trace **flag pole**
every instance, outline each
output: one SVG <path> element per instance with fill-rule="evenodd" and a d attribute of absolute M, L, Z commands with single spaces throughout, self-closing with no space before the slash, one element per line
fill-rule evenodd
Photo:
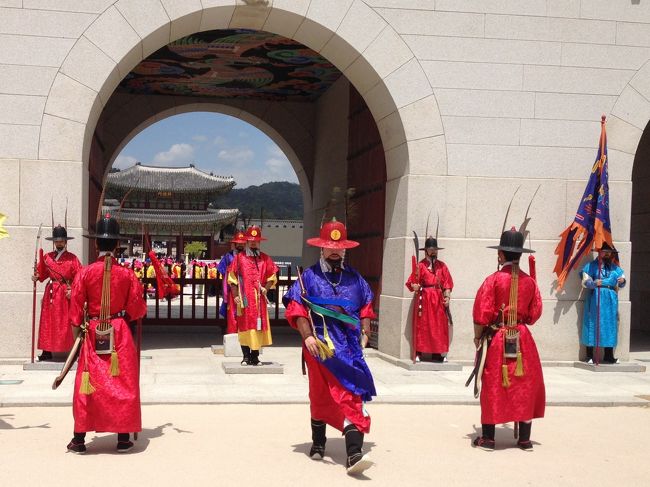
<path fill-rule="evenodd" d="M 595 338 L 595 342 L 594 353 L 593 358 L 595 365 L 599 365 L 599 344 L 600 322 L 600 307 L 601 287 L 599 284 L 596 289 L 597 293 L 597 310 L 596 321 Z M 598 254 L 598 280 L 602 280 L 602 260 L 599 251 Z"/>

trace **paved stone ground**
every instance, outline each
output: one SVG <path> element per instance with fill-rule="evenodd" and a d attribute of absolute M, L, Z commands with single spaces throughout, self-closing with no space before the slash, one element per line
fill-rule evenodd
<path fill-rule="evenodd" d="M 84 457 L 64 453 L 72 431 L 72 376 L 55 392 L 49 387 L 57 371 L 23 371 L 21 364 L 0 363 L 0 380 L 22 379 L 22 384 L 0 386 L 0 452 L 2 485 L 68 485 L 73 478 L 87 486 L 106 485 L 107 476 L 116 483 L 168 486 L 184 483 L 230 485 L 251 484 L 255 487 L 284 486 L 301 482 L 313 486 L 350 485 L 358 480 L 347 477 L 342 465 L 345 458 L 343 439 L 330 429 L 325 462 L 314 462 L 306 456 L 310 443 L 306 378 L 301 375 L 296 335 L 276 332 L 276 344 L 263 352 L 262 360 L 284 363 L 284 375 L 225 375 L 221 363 L 236 360 L 213 354 L 209 346 L 220 341 L 210 333 L 148 333 L 145 337 L 142 365 L 143 430 L 134 452 L 124 456 L 114 453 L 115 435 L 88 433 L 89 454 Z M 485 452 L 470 448 L 471 439 L 479 427 L 480 410 L 470 391 L 463 386 L 469 367 L 459 372 L 414 372 L 395 366 L 369 351 L 368 361 L 376 380 L 379 397 L 368 406 L 374 423 L 366 444 L 377 464 L 361 480 L 372 480 L 374 485 L 477 485 L 487 486 L 522 485 L 576 486 L 595 485 L 645 485 L 650 470 L 641 454 L 650 432 L 650 399 L 650 373 L 595 373 L 566 366 L 544 367 L 549 407 L 544 418 L 533 423 L 534 453 L 526 453 L 515 448 L 510 424 L 497 429 L 498 452 Z M 641 346 L 632 353 L 635 362 L 650 361 L 650 347 Z"/>
<path fill-rule="evenodd" d="M 146 333 L 143 352 L 141 386 L 143 404 L 196 403 L 206 404 L 237 403 L 307 403 L 307 378 L 301 375 L 300 352 L 296 341 L 297 335 L 289 330 L 278 330 L 274 335 L 275 345 L 264 350 L 262 361 L 273 361 L 284 365 L 284 375 L 244 375 L 224 374 L 222 362 L 238 362 L 238 358 L 212 354 L 210 345 L 221 341 L 216 335 L 204 332 L 186 333 Z M 595 373 L 574 368 L 570 362 L 559 366 L 545 366 L 544 371 L 549 405 L 599 406 L 618 405 L 650 405 L 650 371 L 643 373 Z M 376 403 L 441 404 L 477 404 L 470 389 L 463 386 L 470 370 L 468 365 L 461 371 L 438 372 L 409 371 L 389 363 L 370 350 L 367 359 L 374 376 L 378 393 Z M 4 365 L 0 365 L 0 380 L 22 379 L 21 385 L 0 385 L 0 406 L 56 405 L 71 404 L 73 379 L 71 374 L 56 392 L 49 388 L 58 371 L 22 371 L 22 364 Z M 650 346 L 631 353 L 635 361 L 650 365 Z"/>
<path fill-rule="evenodd" d="M 72 417 L 70 407 L 32 407 L 0 409 L 0 435 L 1 483 L 5 486 L 45 485 L 49 487 L 67 486 L 72 483 L 85 486 L 126 485 L 160 486 L 201 485 L 268 487 L 301 485 L 309 487 L 359 485 L 366 479 L 376 486 L 509 486 L 522 485 L 547 486 L 647 486 L 648 467 L 645 444 L 650 436 L 650 408 L 548 407 L 545 418 L 533 424 L 534 451 L 530 453 L 515 448 L 510 426 L 497 428 L 498 451 L 487 452 L 471 448 L 470 443 L 479 425 L 479 406 L 374 404 L 368 407 L 373 419 L 372 433 L 366 437 L 366 445 L 377 464 L 360 480 L 347 477 L 343 465 L 345 453 L 342 437 L 330 428 L 325 461 L 315 462 L 306 456 L 310 443 L 308 407 L 304 405 L 160 405 L 143 407 L 143 431 L 134 450 L 125 456 L 114 453 L 116 435 L 88 433 L 88 454 L 81 456 L 65 453 L 65 446 L 71 437 Z"/>

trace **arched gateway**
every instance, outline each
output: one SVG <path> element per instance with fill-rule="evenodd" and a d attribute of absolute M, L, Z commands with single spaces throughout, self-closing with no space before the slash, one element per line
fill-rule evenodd
<path fill-rule="evenodd" d="M 380 291 L 380 351 L 407 358 L 411 296 L 404 287 L 412 251 L 411 230 L 423 232 L 428 212 L 440 210 L 440 241 L 456 285 L 452 298 L 455 326 L 450 359 L 472 357 L 471 314 L 473 298 L 483 276 L 494 270 L 494 253 L 484 248 L 495 243 L 510 196 L 521 185 L 508 225 L 519 224 L 531 194 L 541 182 L 531 229 L 545 311 L 534 330 L 543 360 L 574 360 L 579 354 L 578 330 L 583 310 L 579 282 L 573 278 L 559 295 L 553 291 L 553 252 L 559 234 L 573 216 L 596 151 L 600 114 L 608 115 L 612 225 L 631 286 L 621 292 L 620 358 L 628 355 L 630 315 L 643 316 L 645 258 L 644 233 L 630 228 L 645 218 L 645 172 L 640 166 L 646 153 L 646 136 L 638 147 L 650 113 L 650 57 L 644 37 L 631 28 L 646 28 L 648 5 L 543 5 L 486 2 L 342 0 L 86 0 L 82 2 L 39 2 L 39 9 L 12 8 L 14 34 L 3 34 L 0 62 L 2 93 L 0 211 L 7 214 L 11 238 L 1 241 L 0 265 L 14 278 L 0 284 L 0 325 L 7 331 L 0 345 L 0 357 L 28 355 L 32 290 L 27 270 L 32 262 L 36 227 L 50 221 L 49 195 L 54 195 L 55 219 L 61 221 L 67 197 L 69 233 L 79 238 L 96 212 L 92 206 L 118 149 L 147 125 L 175 113 L 203 110 L 232 114 L 259 127 L 282 148 L 299 176 L 305 204 L 305 234 L 314 234 L 333 185 L 363 187 L 362 224 L 356 230 L 365 250 L 353 255 Z M 278 36 L 314 52 L 342 74 L 325 90 L 311 100 L 233 99 L 202 94 L 148 95 L 128 91 L 122 80 L 164 46 L 197 34 L 242 29 L 260 35 Z M 83 256 L 84 239 L 76 238 L 70 248 Z M 224 82 L 222 69 L 213 84 Z M 638 302 L 632 308 L 628 293 Z"/>
<path fill-rule="evenodd" d="M 436 104 L 429 88 L 423 92 L 402 85 L 403 79 L 425 79 L 423 71 L 410 50 L 383 19 L 363 3 L 355 2 L 351 9 L 340 9 L 328 2 L 289 2 L 239 4 L 210 7 L 208 2 L 176 2 L 173 7 L 155 2 L 137 2 L 138 6 L 126 3 L 108 7 L 74 44 L 55 79 L 46 106 L 39 146 L 39 159 L 57 161 L 74 180 L 81 180 L 82 188 L 70 219 L 77 232 L 92 225 L 99 194 L 111 162 L 128 139 L 152 122 L 172 113 L 204 109 L 224 112 L 246 119 L 267 132 L 287 153 L 300 179 L 305 202 L 305 233 L 315 232 L 333 186 L 356 188 L 359 218 L 352 237 L 362 242 L 364 251 L 350 257 L 355 266 L 368 276 L 379 296 L 387 286 L 394 289 L 379 299 L 381 321 L 386 316 L 386 333 L 380 334 L 380 348 L 395 355 L 405 355 L 408 346 L 404 330 L 409 303 L 401 289 L 412 219 L 419 208 L 407 202 L 414 196 L 413 185 L 424 186 L 408 177 L 410 142 L 440 135 L 441 127 Z M 228 86 L 237 81 L 220 71 L 224 88 L 217 97 L 191 91 L 190 96 L 148 95 L 134 87 L 140 81 L 134 75 L 139 67 L 152 68 L 147 58 L 171 42 L 211 33 L 217 36 L 268 37 L 266 44 L 287 42 L 317 60 L 303 76 L 316 87 L 304 82 L 300 86 L 303 98 L 251 90 L 249 96 L 229 97 Z M 332 67 L 322 77 L 330 76 L 334 82 L 317 81 L 330 62 Z M 245 45 L 234 47 L 237 54 L 246 51 Z M 385 255 L 391 255 L 388 267 L 382 262 Z M 294 85 L 283 91 L 290 94 Z"/>

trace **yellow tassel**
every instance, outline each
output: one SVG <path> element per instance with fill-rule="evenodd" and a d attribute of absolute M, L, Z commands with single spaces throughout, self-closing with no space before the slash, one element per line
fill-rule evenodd
<path fill-rule="evenodd" d="M 90 382 L 90 376 L 88 371 L 83 371 L 81 381 L 79 392 L 80 394 L 89 395 L 95 392 L 95 389 Z"/>
<path fill-rule="evenodd" d="M 518 377 L 520 377 L 524 375 L 523 362 L 522 355 L 521 351 L 518 351 L 517 354 L 516 363 L 516 367 L 514 375 Z"/>
<path fill-rule="evenodd" d="M 508 368 L 506 364 L 502 364 L 502 386 L 506 388 L 510 387 L 510 383 L 508 375 Z"/>
<path fill-rule="evenodd" d="M 120 375 L 118 356 L 116 351 L 112 351 L 111 356 L 111 363 L 110 370 L 111 376 L 115 377 Z"/>
<path fill-rule="evenodd" d="M 326 344 L 322 341 L 320 339 L 316 338 L 317 345 L 319 350 L 319 356 L 321 360 L 325 360 L 332 357 L 334 355 L 334 351 Z"/>

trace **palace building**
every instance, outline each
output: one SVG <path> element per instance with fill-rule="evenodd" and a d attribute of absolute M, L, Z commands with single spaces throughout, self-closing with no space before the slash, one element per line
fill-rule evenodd
<path fill-rule="evenodd" d="M 191 165 L 187 167 L 160 167 L 137 164 L 124 170 L 113 170 L 107 176 L 104 209 L 116 215 L 125 240 L 129 241 L 129 253 L 133 256 L 133 244 L 141 239 L 143 234 L 148 234 L 151 239 L 166 241 L 169 255 L 180 257 L 186 240 L 206 242 L 207 254 L 206 258 L 216 258 L 216 243 L 224 226 L 235 224 L 238 214 L 238 209 L 216 209 L 211 206 L 216 197 L 230 191 L 235 185 L 235 180 L 231 177 L 224 177 L 206 173 Z"/>

